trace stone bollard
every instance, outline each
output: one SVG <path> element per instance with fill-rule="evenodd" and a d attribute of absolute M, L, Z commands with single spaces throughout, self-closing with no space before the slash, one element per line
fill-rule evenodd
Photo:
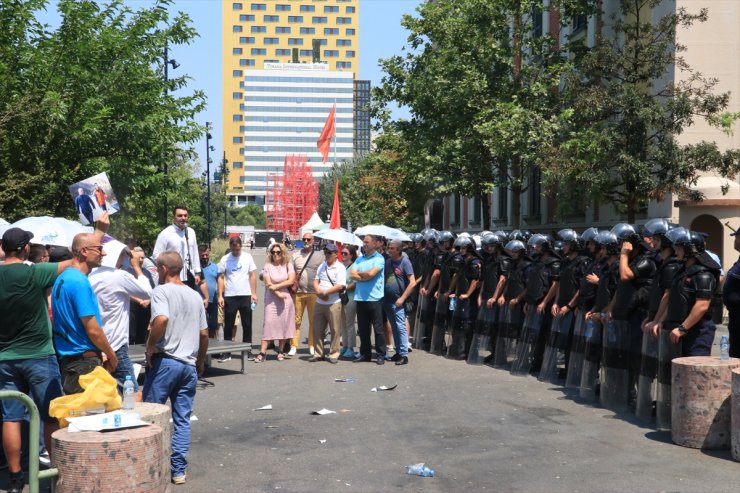
<path fill-rule="evenodd" d="M 740 462 L 740 368 L 735 368 L 732 372 L 732 396 L 731 400 L 732 410 L 731 425 L 732 429 L 731 436 L 731 450 L 733 459 Z"/>
<path fill-rule="evenodd" d="M 143 421 L 159 426 L 163 431 L 162 447 L 161 458 L 163 462 L 162 471 L 170 472 L 171 442 L 172 427 L 171 418 L 171 410 L 169 406 L 155 403 L 136 402 L 134 412 L 139 413 Z M 168 492 L 170 490 L 168 482 Z"/>
<path fill-rule="evenodd" d="M 740 367 L 740 359 L 732 358 L 726 361 L 720 361 L 718 357 L 704 356 L 676 358 L 672 362 L 671 423 L 673 443 L 687 447 L 706 449 L 729 449 L 731 441 L 731 430 L 730 419 L 731 413 L 730 398 L 732 389 L 731 380 L 732 369 Z"/>
<path fill-rule="evenodd" d="M 149 493 L 164 493 L 170 483 L 170 469 L 163 470 L 161 457 L 163 433 L 159 426 L 151 425 L 108 432 L 79 432 L 71 433 L 66 429 L 60 429 L 52 434 L 52 460 L 59 473 L 55 491 L 59 493 L 120 493 L 124 492 Z"/>

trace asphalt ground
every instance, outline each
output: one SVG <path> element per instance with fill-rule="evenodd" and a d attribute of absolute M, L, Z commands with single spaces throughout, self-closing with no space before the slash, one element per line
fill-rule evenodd
<path fill-rule="evenodd" d="M 474 366 L 419 351 L 412 352 L 409 365 L 339 362 L 308 362 L 308 352 L 304 343 L 296 356 L 279 363 L 271 351 L 265 364 L 248 363 L 246 376 L 239 373 L 239 360 L 213 364 L 204 377 L 215 385 L 198 389 L 195 401 L 187 484 L 172 487 L 172 492 L 383 492 L 387 491 L 436 492 L 688 492 L 737 493 L 740 489 L 740 463 L 732 461 L 729 451 L 703 451 L 672 445 L 669 432 L 659 432 L 629 415 L 619 415 L 583 401 L 560 387 L 485 366 Z M 424 462 L 437 472 L 434 478 L 407 475 L 404 466 Z M 254 342 L 259 341 L 263 319 L 259 308 L 253 318 Z M 372 387 L 397 385 L 393 391 L 371 392 Z M 254 250 L 258 267 L 264 262 L 264 250 Z M 324 407 L 337 413 L 320 416 L 310 414 Z M 356 383 L 336 383 L 334 378 L 354 378 Z M 254 410 L 270 404 L 273 410 Z"/>
<path fill-rule="evenodd" d="M 607 492 L 740 492 L 740 464 L 732 460 L 729 451 L 700 451 L 671 444 L 669 432 L 658 432 L 629 415 L 619 415 L 580 400 L 566 389 L 484 366 L 474 366 L 419 351 L 412 352 L 409 365 L 398 367 L 392 364 L 307 362 L 308 350 L 303 344 L 297 356 L 279 363 L 271 351 L 265 364 L 248 363 L 246 376 L 239 374 L 239 362 L 214 363 L 204 376 L 216 385 L 197 391 L 187 485 L 172 488 L 180 492 L 335 491 L 347 492 L 384 491 Z M 434 479 L 407 475 L 405 465 L 424 462 L 436 471 Z M 253 320 L 255 342 L 261 333 L 262 317 L 259 308 Z M 397 385 L 394 391 L 372 392 L 372 387 Z M 310 413 L 325 408 L 337 413 L 317 417 Z M 264 262 L 264 251 L 254 251 L 258 267 Z M 356 383 L 337 383 L 334 378 L 354 378 Z M 270 404 L 273 410 L 254 410 Z"/>

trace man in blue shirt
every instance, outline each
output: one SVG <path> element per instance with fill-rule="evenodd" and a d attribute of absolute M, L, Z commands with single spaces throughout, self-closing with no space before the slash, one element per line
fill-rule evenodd
<path fill-rule="evenodd" d="M 206 309 L 206 313 L 209 335 L 210 338 L 215 338 L 218 327 L 218 306 L 217 291 L 218 265 L 210 262 L 210 249 L 205 245 L 199 246 L 199 253 L 201 269 L 201 285 L 205 283 L 207 287 L 207 299 L 208 303 Z"/>
<path fill-rule="evenodd" d="M 101 365 L 111 373 L 116 369 L 118 363 L 115 351 L 111 347 L 106 336 L 101 327 L 101 318 L 96 296 L 87 276 L 93 268 L 100 267 L 104 254 L 99 235 L 82 233 L 75 236 L 71 250 L 74 257 L 71 267 L 58 276 L 52 288 L 52 305 L 54 342 L 59 356 L 64 391 L 68 395 L 84 391 L 79 384 L 79 376 L 89 373 L 96 367 Z"/>
<path fill-rule="evenodd" d="M 358 258 L 349 269 L 349 276 L 355 283 L 354 299 L 357 303 L 357 311 L 358 329 L 361 341 L 360 354 L 353 362 L 368 362 L 372 360 L 371 334 L 371 326 L 375 335 L 377 358 L 377 365 L 385 364 L 386 340 L 383 324 L 382 311 L 382 302 L 384 295 L 384 275 L 385 259 L 377 250 L 382 244 L 382 238 L 374 235 L 366 235 L 363 240 L 364 255 Z"/>
<path fill-rule="evenodd" d="M 391 326 L 396 352 L 392 360 L 398 366 L 408 364 L 408 336 L 406 324 L 405 302 L 411 294 L 416 283 L 412 264 L 408 257 L 403 254 L 403 243 L 397 240 L 389 242 L 388 249 L 389 257 L 386 261 L 385 268 L 385 285 L 383 306 L 387 318 Z"/>

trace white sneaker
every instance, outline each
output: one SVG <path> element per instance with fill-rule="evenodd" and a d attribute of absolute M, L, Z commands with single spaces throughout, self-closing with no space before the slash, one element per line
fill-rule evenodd
<path fill-rule="evenodd" d="M 291 346 L 291 347 L 287 354 L 289 355 L 287 356 L 295 356 L 297 351 L 297 349 L 295 346 Z"/>
<path fill-rule="evenodd" d="M 309 354 L 313 356 L 315 353 L 313 346 L 309 347 Z"/>

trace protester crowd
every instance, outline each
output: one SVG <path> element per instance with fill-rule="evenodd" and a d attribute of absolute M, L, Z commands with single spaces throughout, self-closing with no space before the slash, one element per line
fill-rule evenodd
<path fill-rule="evenodd" d="M 94 233 L 77 235 L 69 250 L 34 245 L 31 233 L 12 227 L 1 237 L 6 259 L 0 267 L 0 388 L 28 393 L 39 409 L 44 426 L 46 448 L 57 423 L 49 414 L 49 402 L 59 396 L 83 391 L 78 378 L 102 365 L 117 380 L 120 391 L 127 376 L 138 380 L 128 352 L 129 344 L 146 344 L 146 376 L 137 400 L 162 403 L 171 400 L 173 423 L 171 473 L 174 484 L 185 483 L 190 435 L 190 420 L 197 380 L 204 368 L 208 338 L 235 340 L 238 314 L 244 343 L 252 344 L 252 315 L 259 305 L 257 278 L 264 282 L 262 338 L 253 362 L 264 363 L 272 349 L 280 362 L 298 354 L 304 314 L 310 327 L 305 339 L 311 364 L 322 361 L 407 365 L 413 348 L 457 359 L 576 388 L 584 399 L 599 399 L 605 407 L 632 409 L 639 417 L 656 418 L 658 427 L 670 427 L 670 363 L 677 356 L 709 356 L 714 339 L 714 314 L 724 302 L 729 311 L 730 356 L 740 357 L 740 261 L 725 275 L 717 258 L 706 249 L 704 235 L 657 218 L 639 227 L 621 223 L 608 230 L 590 228 L 581 233 L 564 228 L 552 236 L 523 230 L 484 232 L 474 236 L 430 229 L 412 234 L 407 242 L 370 235 L 362 237 L 362 248 L 318 240 L 310 231 L 302 235 L 302 248 L 291 253 L 283 243 L 270 242 L 265 263 L 259 268 L 239 237 L 229 238 L 229 250 L 214 264 L 209 248 L 198 244 L 185 206 L 173 209 L 173 223 L 159 234 L 151 260 L 132 242 L 125 245 L 106 236 L 109 219 L 103 212 Z M 27 417 L 24 408 L 12 401 L 3 401 L 3 444 L 11 476 L 10 492 L 22 491 L 20 423 Z M 740 236 L 735 232 L 735 249 L 740 251 Z"/>

